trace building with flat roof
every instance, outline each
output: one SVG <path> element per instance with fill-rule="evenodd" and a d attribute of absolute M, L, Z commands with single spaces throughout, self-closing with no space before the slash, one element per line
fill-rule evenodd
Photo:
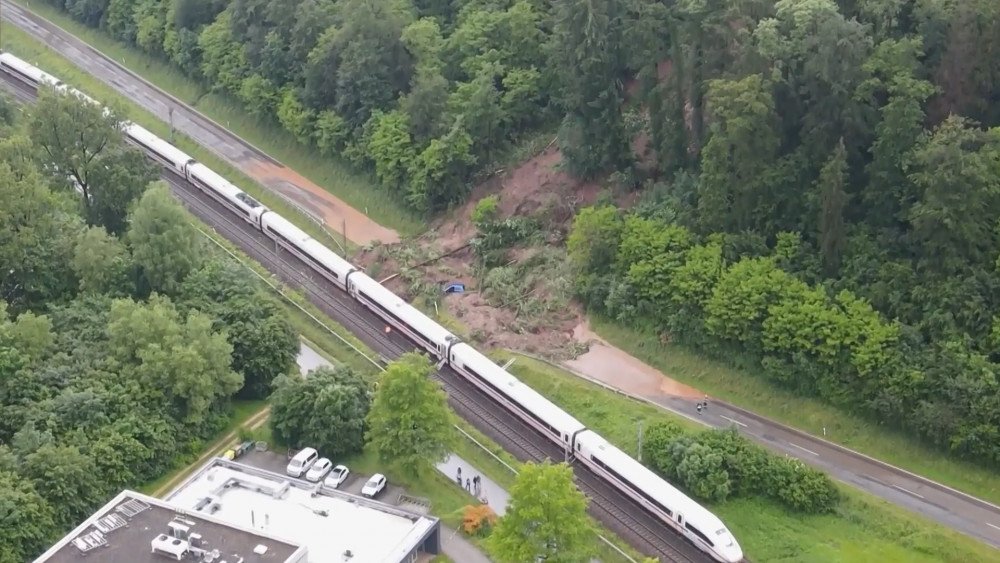
<path fill-rule="evenodd" d="M 296 563 L 309 561 L 306 547 L 257 532 L 251 529 L 238 527 L 214 517 L 178 510 L 173 504 L 126 489 L 38 558 L 35 563 L 76 563 L 82 561 L 99 561 L 103 563 L 163 563 L 170 560 L 221 563 Z"/>
<path fill-rule="evenodd" d="M 440 527 L 437 519 L 371 500 L 225 459 L 214 458 L 162 500 L 126 490 L 37 559 L 35 563 L 68 563 L 84 560 L 118 563 L 142 563 L 174 560 L 204 563 L 405 563 L 415 562 L 419 553 L 437 554 L 440 546 Z"/>

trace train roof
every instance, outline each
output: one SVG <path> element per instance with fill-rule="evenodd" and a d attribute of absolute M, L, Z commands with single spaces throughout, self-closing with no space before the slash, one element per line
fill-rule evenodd
<path fill-rule="evenodd" d="M 625 479 L 655 499 L 677 512 L 682 513 L 688 522 L 710 538 L 714 538 L 720 530 L 727 530 L 723 522 L 711 512 L 636 460 L 616 447 L 594 432 L 589 430 L 579 435 L 578 440 L 585 450 L 599 457 L 603 463 L 611 467 Z"/>
<path fill-rule="evenodd" d="M 455 336 L 439 324 L 411 305 L 362 272 L 351 275 L 351 279 L 357 289 L 362 291 L 373 300 L 377 302 L 433 342 L 442 346 Z"/>
<path fill-rule="evenodd" d="M 234 198 L 243 191 L 242 190 L 203 164 L 201 163 L 194 163 L 189 168 L 190 173 L 194 175 L 207 184 L 221 192 L 229 197 Z"/>
<path fill-rule="evenodd" d="M 165 141 L 146 129 L 139 125 L 134 123 L 129 123 L 126 127 L 126 133 L 153 148 L 162 156 L 179 166 L 193 160 L 191 156 Z"/>
<path fill-rule="evenodd" d="M 303 246 L 312 238 L 307 234 L 292 223 L 280 215 L 274 212 L 266 213 L 261 220 L 269 227 L 278 232 L 299 246 Z"/>
<path fill-rule="evenodd" d="M 5 53 L 0 54 L 0 61 L 9 66 L 16 69 L 21 72 L 30 77 L 37 82 L 44 82 L 52 85 L 56 85 L 62 82 L 54 76 L 47 73 L 10 53 Z"/>
<path fill-rule="evenodd" d="M 529 386 L 521 381 L 471 346 L 465 343 L 461 343 L 454 348 L 455 355 L 460 358 L 463 364 L 474 370 L 504 392 L 511 398 L 532 412 L 563 433 L 570 436 L 574 433 L 585 428 L 584 424 L 570 415 Z"/>

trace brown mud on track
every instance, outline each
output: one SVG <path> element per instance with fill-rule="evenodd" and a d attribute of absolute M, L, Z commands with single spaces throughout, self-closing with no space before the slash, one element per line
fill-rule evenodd
<path fill-rule="evenodd" d="M 332 233 L 340 234 L 346 230 L 347 239 L 360 246 L 375 242 L 390 244 L 399 242 L 400 238 L 398 233 L 375 222 L 362 212 L 351 207 L 341 200 L 291 169 L 269 163 L 252 160 L 248 160 L 243 165 L 244 171 L 252 178 L 278 192 L 324 222 L 327 229 Z"/>
<path fill-rule="evenodd" d="M 574 359 L 563 362 L 564 365 L 578 372 L 631 394 L 647 397 L 670 396 L 695 399 L 705 397 L 704 393 L 671 379 L 640 360 L 615 347 L 611 346 L 590 330 L 588 323 L 584 322 L 575 327 L 573 333 L 576 340 L 589 345 L 588 351 Z"/>

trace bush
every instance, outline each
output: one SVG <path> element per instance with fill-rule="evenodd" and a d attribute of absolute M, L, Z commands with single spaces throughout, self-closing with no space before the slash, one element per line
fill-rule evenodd
<path fill-rule="evenodd" d="M 681 485 L 694 496 L 704 500 L 720 502 L 732 496 L 739 497 L 760 496 L 772 499 L 794 510 L 807 513 L 821 513 L 833 511 L 839 499 L 839 491 L 827 475 L 803 464 L 800 460 L 779 457 L 750 442 L 735 430 L 707 430 L 694 436 L 685 433 L 675 422 L 653 424 L 646 435 L 642 452 L 647 465 L 668 479 Z"/>

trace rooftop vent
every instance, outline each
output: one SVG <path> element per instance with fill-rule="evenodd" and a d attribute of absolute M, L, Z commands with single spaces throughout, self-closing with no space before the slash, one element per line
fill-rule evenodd
<path fill-rule="evenodd" d="M 151 553 L 170 556 L 179 561 L 182 560 L 188 551 L 189 545 L 187 541 L 164 534 L 160 534 L 151 541 Z"/>
<path fill-rule="evenodd" d="M 253 552 L 258 555 L 263 555 L 268 551 L 268 547 L 267 546 L 262 544 L 258 544 L 254 549 Z"/>

